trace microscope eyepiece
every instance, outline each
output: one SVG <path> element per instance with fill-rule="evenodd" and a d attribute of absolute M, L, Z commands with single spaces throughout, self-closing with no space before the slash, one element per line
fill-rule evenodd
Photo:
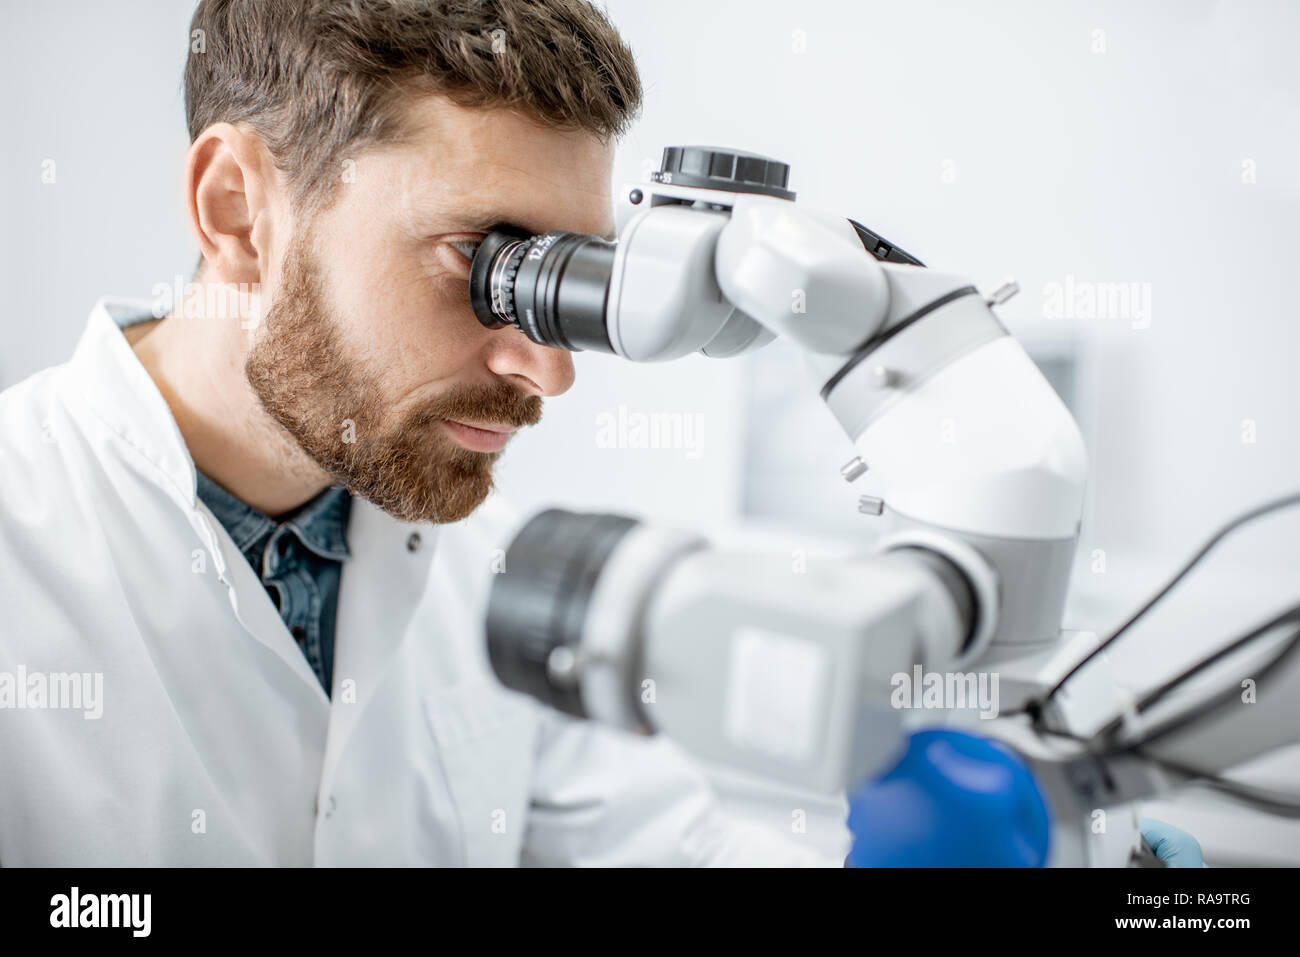
<path fill-rule="evenodd" d="M 672 311 L 675 293 L 707 298 L 686 313 L 690 333 L 710 333 L 693 350 L 709 344 L 728 317 L 724 314 L 714 323 L 715 304 L 725 303 L 708 270 L 690 270 L 690 255 L 708 256 L 712 234 L 670 218 L 639 241 L 644 260 L 634 263 L 635 300 L 649 305 L 629 306 L 626 294 L 617 305 L 609 303 L 617 245 L 599 236 L 557 229 L 536 235 L 511 224 L 500 224 L 483 240 L 473 257 L 470 278 L 471 306 L 482 325 L 494 329 L 512 326 L 536 343 L 571 351 L 592 350 L 641 360 L 672 357 L 671 349 L 686 341 L 684 332 L 669 342 L 631 321 L 625 330 L 621 309 L 639 317 L 661 311 L 670 322 L 683 319 Z M 793 200 L 796 194 L 788 189 L 789 165 L 761 154 L 710 146 L 673 146 L 665 149 L 660 169 L 649 175 L 661 188 L 663 204 L 698 208 L 715 216 L 727 196 L 755 194 Z M 677 255 L 683 264 L 681 289 L 661 280 L 662 259 Z M 741 314 L 721 341 L 738 340 L 737 328 L 748 323 L 750 341 L 757 326 Z M 719 203 L 682 193 L 682 189 L 717 192 Z M 660 206 L 660 197 L 645 205 Z M 709 354 L 720 355 L 721 345 Z M 629 271 L 619 265 L 624 279 Z"/>
<path fill-rule="evenodd" d="M 614 261 L 615 245 L 597 236 L 557 230 L 538 235 L 507 225 L 496 228 L 480 245 L 471 264 L 470 285 L 471 304 L 480 322 L 490 329 L 512 325 L 538 344 L 574 351 L 590 349 L 613 354 L 606 323 L 606 305 Z"/>

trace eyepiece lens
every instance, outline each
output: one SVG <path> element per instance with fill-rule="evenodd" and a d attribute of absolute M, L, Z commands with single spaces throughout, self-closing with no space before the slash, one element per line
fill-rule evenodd
<path fill-rule="evenodd" d="M 559 230 L 533 236 L 514 226 L 500 226 L 482 241 L 471 265 L 470 299 L 478 320 L 489 329 L 513 326 L 539 344 L 574 351 L 589 349 L 613 353 L 606 325 L 606 309 L 616 246 L 599 237 Z"/>

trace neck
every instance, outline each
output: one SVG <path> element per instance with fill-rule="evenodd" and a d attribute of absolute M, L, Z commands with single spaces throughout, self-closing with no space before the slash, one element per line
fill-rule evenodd
<path fill-rule="evenodd" d="M 214 311 L 212 303 L 224 305 L 240 301 L 234 287 L 225 287 L 220 295 L 206 295 L 220 284 L 199 282 L 190 287 L 195 292 L 167 316 L 127 335 L 135 352 L 169 406 L 197 468 L 245 503 L 275 518 L 294 510 L 334 481 L 306 455 L 287 432 L 265 412 L 244 375 L 244 363 L 255 332 L 254 316 Z"/>

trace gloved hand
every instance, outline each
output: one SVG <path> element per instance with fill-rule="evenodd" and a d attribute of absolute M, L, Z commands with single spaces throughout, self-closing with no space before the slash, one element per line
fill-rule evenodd
<path fill-rule="evenodd" d="M 1198 841 L 1189 833 L 1162 821 L 1145 817 L 1139 820 L 1140 832 L 1156 856 L 1169 867 L 1209 867 L 1203 860 L 1202 851 Z"/>

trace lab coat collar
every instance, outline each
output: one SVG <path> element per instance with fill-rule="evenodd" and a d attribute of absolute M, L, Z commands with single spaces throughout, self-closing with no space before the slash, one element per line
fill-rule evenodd
<path fill-rule="evenodd" d="M 106 297 L 97 302 L 67 368 L 73 385 L 87 400 L 89 409 L 108 427 L 118 440 L 136 452 L 137 463 L 149 467 L 153 478 L 181 506 L 192 511 L 196 501 L 195 465 L 168 405 L 121 331 L 129 325 L 154 318 L 150 302 Z"/>

